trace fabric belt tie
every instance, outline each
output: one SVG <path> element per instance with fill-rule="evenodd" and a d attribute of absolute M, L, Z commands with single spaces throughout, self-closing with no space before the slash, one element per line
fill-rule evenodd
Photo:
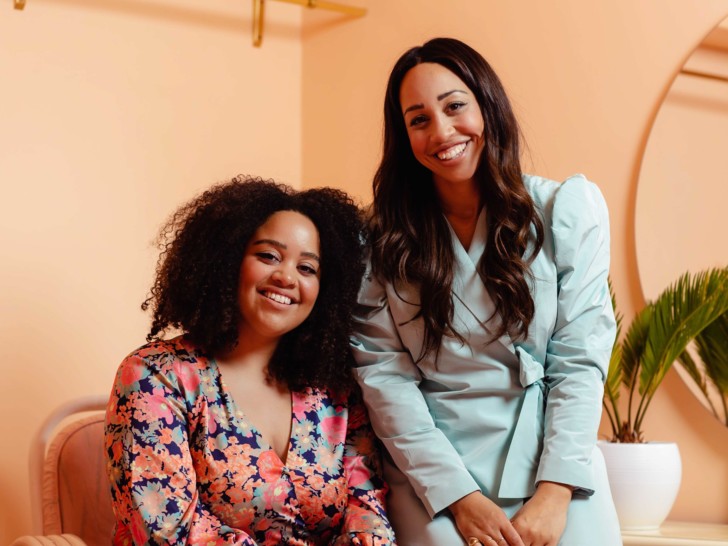
<path fill-rule="evenodd" d="M 532 496 L 535 491 L 535 481 L 543 440 L 544 404 L 544 368 L 542 364 L 534 360 L 530 354 L 521 348 L 516 347 L 515 352 L 519 359 L 520 367 L 519 380 L 524 389 L 523 400 L 511 442 L 507 453 L 500 486 L 497 493 L 499 498 L 512 498 L 523 499 Z"/>

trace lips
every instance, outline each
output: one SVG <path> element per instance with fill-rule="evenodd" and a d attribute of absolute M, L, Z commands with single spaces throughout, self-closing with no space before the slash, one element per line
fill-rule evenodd
<path fill-rule="evenodd" d="M 443 161 L 450 160 L 454 159 L 461 156 L 465 151 L 467 147 L 468 142 L 464 142 L 462 143 L 456 144 L 434 154 L 435 157 Z"/>

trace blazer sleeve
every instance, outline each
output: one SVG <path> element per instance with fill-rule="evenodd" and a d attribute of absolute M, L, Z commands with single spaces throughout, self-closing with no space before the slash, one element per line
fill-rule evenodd
<path fill-rule="evenodd" d="M 548 388 L 544 424 L 544 445 L 537 473 L 537 481 L 552 481 L 572 485 L 577 492 L 589 495 L 595 491 L 591 471 L 591 460 L 601 416 L 603 389 L 616 332 L 615 320 L 608 285 L 610 258 L 609 218 L 606 204 L 597 186 L 579 175 L 566 180 L 558 189 L 554 198 L 551 220 L 558 288 L 556 321 L 553 333 L 548 343 L 545 362 L 545 382 Z"/>
<path fill-rule="evenodd" d="M 467 470 L 457 452 L 449 441 L 435 425 L 419 387 L 421 373 L 402 343 L 388 305 L 385 287 L 368 273 L 365 277 L 360 291 L 358 305 L 354 315 L 354 334 L 350 343 L 357 363 L 355 375 L 361 388 L 374 430 L 385 446 L 398 468 L 406 475 L 431 517 L 469 493 L 480 489 Z"/>

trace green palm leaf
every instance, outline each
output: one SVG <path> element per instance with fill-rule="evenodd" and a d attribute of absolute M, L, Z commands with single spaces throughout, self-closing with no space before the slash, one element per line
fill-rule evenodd
<path fill-rule="evenodd" d="M 616 325 L 616 334 L 609 365 L 607 377 L 605 382 L 603 404 L 606 413 L 613 431 L 617 431 L 621 420 L 619 412 L 619 407 L 620 387 L 623 381 L 622 366 L 621 367 L 622 353 L 620 342 L 622 322 L 622 314 L 617 311 L 616 299 L 612 284 L 611 277 L 608 281 L 609 290 L 615 315 Z"/>
<path fill-rule="evenodd" d="M 702 361 L 705 373 L 701 374 L 697 365 L 687 353 L 683 353 L 680 358 L 681 363 L 704 395 L 705 399 L 714 415 L 728 426 L 728 313 L 725 313 L 703 330 L 694 340 L 698 355 Z M 708 381 L 719 394 L 722 405 L 720 412 L 715 406 L 709 392 Z"/>
<path fill-rule="evenodd" d="M 693 275 L 686 273 L 664 291 L 652 305 L 652 315 L 641 361 L 639 365 L 639 391 L 641 398 L 635 419 L 635 430 L 639 431 L 646 411 L 658 387 L 675 360 L 684 352 L 690 342 L 715 320 L 728 311 L 728 268 L 707 270 Z"/>
<path fill-rule="evenodd" d="M 721 393 L 728 396 L 728 313 L 724 313 L 722 316 L 710 325 L 696 338 L 696 344 L 698 349 L 698 353 L 705 365 L 706 374 Z"/>
<path fill-rule="evenodd" d="M 635 316 L 622 343 L 622 358 L 623 380 L 625 386 L 632 392 L 638 384 L 638 379 L 648 340 L 651 324 L 653 320 L 653 304 L 648 302 L 646 306 Z"/>
<path fill-rule="evenodd" d="M 647 342 L 651 323 L 653 319 L 653 305 L 649 303 L 635 316 L 622 343 L 621 352 L 622 381 L 629 394 L 627 422 L 623 423 L 618 434 L 622 441 L 641 441 L 641 432 L 634 424 L 633 410 L 635 405 L 635 397 L 638 392 L 640 371 Z"/>
<path fill-rule="evenodd" d="M 643 419 L 657 389 L 672 365 L 678 359 L 706 397 L 713 387 L 721 393 L 720 403 L 728 427 L 728 320 L 728 267 L 707 270 L 696 274 L 686 273 L 661 293 L 655 302 L 649 302 L 634 318 L 622 340 L 615 342 L 605 387 L 604 404 L 613 432 L 613 441 L 628 442 L 641 442 Z M 629 396 L 626 420 L 619 417 L 619 401 L 621 388 L 625 388 Z M 705 374 L 686 349 L 693 342 L 705 369 Z M 718 416 L 718 408 L 711 404 L 712 409 Z M 612 300 L 616 310 L 615 298 L 612 292 Z"/>
<path fill-rule="evenodd" d="M 716 409 L 711 402 L 709 395 L 707 377 L 703 372 L 690 353 L 687 350 L 682 353 L 678 359 L 679 362 L 699 389 L 706 400 L 710 405 L 711 411 L 717 416 Z"/>

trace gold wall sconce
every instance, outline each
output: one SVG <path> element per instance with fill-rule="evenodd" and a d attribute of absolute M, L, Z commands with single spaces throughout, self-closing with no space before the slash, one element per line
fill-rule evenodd
<path fill-rule="evenodd" d="M 326 10 L 333 11 L 356 17 L 363 17 L 366 13 L 366 9 L 322 0 L 275 0 L 310 8 L 320 8 Z M 261 46 L 263 37 L 265 0 L 253 0 L 253 44 L 256 48 Z M 26 0 L 14 0 L 14 9 L 23 10 L 26 4 Z"/>
<path fill-rule="evenodd" d="M 316 0 L 275 0 L 277 1 L 300 5 L 301 6 L 311 8 L 320 8 L 326 10 L 333 11 L 356 17 L 363 17 L 366 13 L 366 9 L 332 2 Z M 262 43 L 264 23 L 264 12 L 265 0 L 253 0 L 253 46 L 260 47 Z"/>

